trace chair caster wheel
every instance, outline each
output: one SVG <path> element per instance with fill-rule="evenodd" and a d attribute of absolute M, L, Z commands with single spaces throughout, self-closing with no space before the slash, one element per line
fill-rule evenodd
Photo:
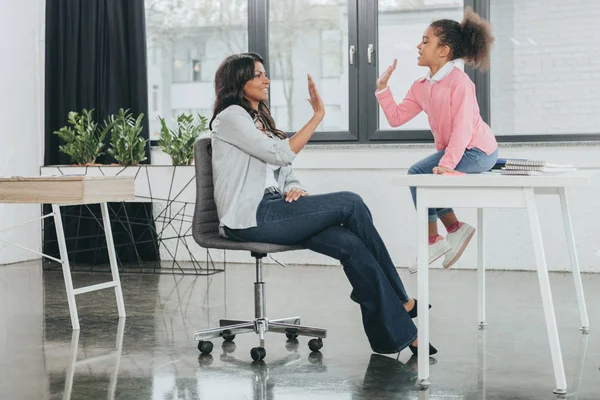
<path fill-rule="evenodd" d="M 323 346 L 323 343 L 321 338 L 317 338 L 319 339 L 311 339 L 308 343 L 308 345 L 311 351 L 315 352 L 320 350 Z"/>
<path fill-rule="evenodd" d="M 308 360 L 311 364 L 315 364 L 322 365 L 323 359 L 323 354 L 318 351 L 314 352 L 311 352 L 308 356 Z"/>
<path fill-rule="evenodd" d="M 231 341 L 224 341 L 221 346 L 224 353 L 227 354 L 232 353 L 236 350 L 236 346 L 235 342 Z"/>
<path fill-rule="evenodd" d="M 209 341 L 199 341 L 198 344 L 198 350 L 203 354 L 209 354 L 212 352 L 213 348 L 213 343 Z"/>
<path fill-rule="evenodd" d="M 208 366 L 212 364 L 213 362 L 213 356 L 210 354 L 200 354 L 199 358 L 198 356 L 198 361 L 200 366 Z"/>
<path fill-rule="evenodd" d="M 299 341 L 296 339 L 288 339 L 285 344 L 286 350 L 291 352 L 293 351 L 297 351 L 299 346 Z"/>
<path fill-rule="evenodd" d="M 254 361 L 259 361 L 264 359 L 266 355 L 266 352 L 264 348 L 259 347 L 257 348 L 252 348 L 250 352 L 251 356 Z"/>
<path fill-rule="evenodd" d="M 294 340 L 298 338 L 298 335 L 296 334 L 290 333 L 286 333 L 286 337 L 290 340 Z"/>
<path fill-rule="evenodd" d="M 231 334 L 231 331 L 229 330 L 225 330 L 221 332 L 221 336 L 224 340 L 226 342 L 230 342 L 234 340 L 236 336 L 235 334 Z"/>

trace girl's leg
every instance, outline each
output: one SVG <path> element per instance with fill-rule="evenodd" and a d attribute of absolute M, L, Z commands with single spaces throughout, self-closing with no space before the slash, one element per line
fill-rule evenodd
<path fill-rule="evenodd" d="M 451 247 L 451 249 L 445 256 L 443 263 L 444 268 L 449 268 L 456 263 L 463 253 L 475 233 L 475 228 L 465 223 L 459 221 L 452 209 L 441 209 L 437 211 L 437 215 L 443 223 L 448 233 L 447 240 Z M 480 173 L 488 171 L 493 167 L 497 160 L 498 154 L 497 150 L 490 155 L 476 148 L 466 150 L 460 162 L 456 165 L 456 170 L 467 173 Z"/>
<path fill-rule="evenodd" d="M 455 168 L 455 170 L 469 174 L 481 173 L 489 171 L 496 163 L 498 156 L 498 150 L 489 155 L 476 147 L 466 150 L 460 161 Z M 451 208 L 443 208 L 441 209 L 436 209 L 436 215 L 442 222 L 450 234 L 459 228 L 459 222 L 454 212 Z"/>
<path fill-rule="evenodd" d="M 410 167 L 408 171 L 408 175 L 425 174 L 432 174 L 435 167 L 438 166 L 439 162 L 445 153 L 445 151 L 439 151 L 419 161 Z M 437 222 L 436 209 L 430 208 L 432 209 L 428 209 L 429 231 L 429 237 L 434 238 L 438 236 Z M 415 186 L 410 188 L 410 189 L 413 202 L 416 208 L 416 197 L 417 195 Z"/>
<path fill-rule="evenodd" d="M 437 223 L 438 218 L 436 214 L 437 209 L 432 208 L 428 208 L 428 238 L 429 236 L 428 263 L 430 264 L 446 254 L 451 250 L 451 247 L 445 239 L 439 235 Z M 423 174 L 432 174 L 434 169 L 439 163 L 446 151 L 440 151 L 429 156 L 410 167 L 408 171 L 408 175 Z M 414 205 L 416 206 L 416 188 L 412 187 L 410 189 Z M 409 268 L 410 273 L 416 273 L 417 269 L 416 264 Z"/>

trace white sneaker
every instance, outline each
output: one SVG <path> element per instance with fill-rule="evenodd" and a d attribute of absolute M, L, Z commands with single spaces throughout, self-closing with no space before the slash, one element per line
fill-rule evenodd
<path fill-rule="evenodd" d="M 441 240 L 428 246 L 429 260 L 429 265 L 452 250 L 452 247 L 446 239 Z M 409 268 L 409 273 L 413 274 L 417 272 L 417 266 L 416 262 Z"/>
<path fill-rule="evenodd" d="M 472 238 L 475 232 L 475 228 L 463 222 L 462 225 L 457 231 L 448 234 L 446 238 L 451 247 L 451 251 L 450 251 L 445 254 L 445 258 L 443 262 L 443 268 L 449 268 L 456 263 L 456 261 L 460 258 L 468 244 Z"/>

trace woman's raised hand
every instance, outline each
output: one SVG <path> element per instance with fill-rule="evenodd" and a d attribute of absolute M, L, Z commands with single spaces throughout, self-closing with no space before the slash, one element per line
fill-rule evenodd
<path fill-rule="evenodd" d="M 308 84 L 309 98 L 308 100 L 312 107 L 315 115 L 321 118 L 325 115 L 325 107 L 314 82 L 310 74 L 308 74 Z"/>

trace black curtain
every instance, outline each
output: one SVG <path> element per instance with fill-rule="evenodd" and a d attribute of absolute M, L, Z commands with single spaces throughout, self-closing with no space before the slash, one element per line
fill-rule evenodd
<path fill-rule="evenodd" d="M 144 0 L 46 0 L 45 112 L 45 165 L 71 164 L 70 158 L 59 151 L 60 139 L 53 132 L 66 125 L 68 112 L 94 108 L 94 119 L 100 124 L 108 115 L 117 113 L 119 108 L 130 109 L 134 116 L 145 113 L 142 137 L 149 139 L 146 45 Z M 115 218 L 113 229 L 119 257 L 121 261 L 153 260 L 158 259 L 151 204 L 111 204 L 111 212 Z M 92 208 L 91 214 L 86 217 L 88 210 L 71 210 L 65 218 L 65 228 L 69 250 L 75 255 L 75 262 L 86 263 L 106 263 L 105 251 L 98 252 L 98 237 L 102 232 L 95 219 L 100 211 Z M 52 222 L 46 219 L 44 234 L 44 250 L 51 254 L 58 254 Z M 111 163 L 115 160 L 106 154 L 98 159 L 98 163 Z M 149 143 L 146 149 L 146 164 L 150 162 Z M 130 218 L 135 218 L 135 223 L 126 223 Z"/>

